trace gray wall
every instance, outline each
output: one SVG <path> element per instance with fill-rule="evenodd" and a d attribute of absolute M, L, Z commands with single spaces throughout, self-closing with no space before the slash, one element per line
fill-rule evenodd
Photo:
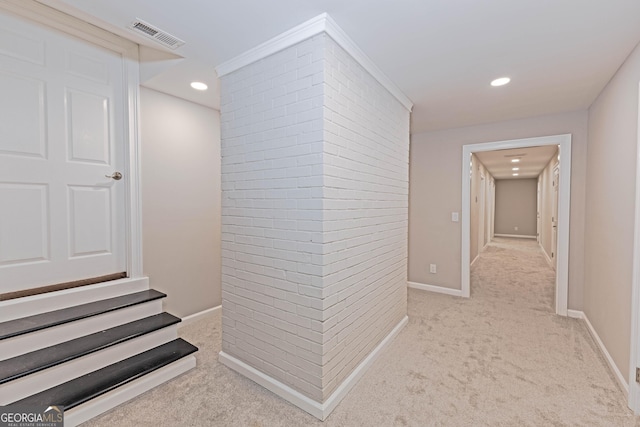
<path fill-rule="evenodd" d="M 218 111 L 146 88 L 141 88 L 142 191 L 143 231 L 143 263 L 144 273 L 149 276 L 151 287 L 168 294 L 164 308 L 175 315 L 183 317 L 221 304 L 220 229 L 220 131 Z"/>
<path fill-rule="evenodd" d="M 412 135 L 410 163 L 409 253 L 409 281 L 432 284 L 454 289 L 461 289 L 461 222 L 451 222 L 451 212 L 461 212 L 462 172 L 462 145 L 469 144 L 568 133 L 572 134 L 571 212 L 569 270 L 569 308 L 582 310 L 582 290 L 584 267 L 584 219 L 587 125 L 587 111 L 567 113 L 446 130 L 428 132 Z M 438 263 L 437 274 L 429 274 L 425 262 Z"/>
<path fill-rule="evenodd" d="M 629 369 L 633 252 L 633 239 L 635 202 L 636 161 L 636 147 L 638 139 L 638 82 L 640 78 L 640 46 L 636 48 L 589 109 L 588 167 L 589 173 L 586 178 L 589 190 L 586 200 L 584 311 L 623 375 L 627 378 Z"/>
<path fill-rule="evenodd" d="M 502 179 L 496 180 L 495 213 L 495 233 L 524 236 L 536 236 L 537 232 L 537 179 Z"/>

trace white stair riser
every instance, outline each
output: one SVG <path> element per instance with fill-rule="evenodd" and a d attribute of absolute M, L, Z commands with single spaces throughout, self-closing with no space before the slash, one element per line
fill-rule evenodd
<path fill-rule="evenodd" d="M 0 386 L 0 405 L 5 405 L 84 375 L 173 340 L 177 338 L 177 324 L 168 327 L 120 344 L 53 367 L 4 384 Z"/>
<path fill-rule="evenodd" d="M 7 321 L 39 314 L 82 304 L 142 291 L 149 289 L 149 282 L 147 277 L 135 279 L 122 279 L 91 285 L 15 299 L 0 302 L 0 322 Z"/>
<path fill-rule="evenodd" d="M 154 315 L 162 312 L 162 300 L 160 299 L 91 317 L 30 333 L 6 339 L 0 341 L 0 360 L 3 360 L 83 336 Z"/>
<path fill-rule="evenodd" d="M 74 427 L 113 408 L 126 402 L 131 399 L 180 375 L 192 369 L 196 366 L 196 359 L 194 355 L 190 355 L 160 369 L 96 398 L 65 412 L 64 416 L 65 427 Z"/>

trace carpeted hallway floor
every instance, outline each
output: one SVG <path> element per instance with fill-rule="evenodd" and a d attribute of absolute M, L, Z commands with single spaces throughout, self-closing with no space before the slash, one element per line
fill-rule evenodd
<path fill-rule="evenodd" d="M 555 316 L 552 311 L 554 274 L 534 241 L 496 239 L 485 250 L 472 268 L 472 299 L 463 299 L 409 289 L 409 323 L 327 420 L 323 423 L 218 363 L 217 356 L 220 349 L 220 312 L 182 328 L 182 335 L 200 348 L 196 369 L 90 422 L 84 426 L 288 426 L 566 426 L 634 426 L 640 423 L 627 407 L 625 399 L 582 321 Z"/>

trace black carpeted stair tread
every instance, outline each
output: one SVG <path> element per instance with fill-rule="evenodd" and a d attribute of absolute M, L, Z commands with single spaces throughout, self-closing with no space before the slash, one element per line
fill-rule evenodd
<path fill-rule="evenodd" d="M 158 314 L 75 339 L 8 359 L 0 362 L 0 384 L 8 382 L 22 377 L 63 363 L 121 343 L 178 323 L 180 319 L 167 313 Z"/>
<path fill-rule="evenodd" d="M 197 351 L 196 347 L 180 338 L 121 361 L 75 379 L 28 397 L 12 403 L 18 405 L 26 406 L 61 405 L 67 410 L 79 405 L 157 370 Z"/>
<path fill-rule="evenodd" d="M 101 314 L 166 297 L 166 295 L 153 289 L 143 291 L 102 300 L 53 311 L 0 323 L 0 340 L 32 332 Z"/>

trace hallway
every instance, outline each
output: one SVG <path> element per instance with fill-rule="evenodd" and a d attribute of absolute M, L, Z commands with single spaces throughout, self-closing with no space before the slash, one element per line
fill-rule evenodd
<path fill-rule="evenodd" d="M 339 426 L 480 426 L 484 425 L 525 426 L 558 425 L 635 426 L 637 422 L 582 321 L 556 316 L 553 312 L 553 274 L 534 240 L 497 239 L 488 245 L 472 268 L 472 298 L 464 299 L 409 289 L 409 324 L 385 351 L 324 424 L 217 362 L 217 354 L 220 349 L 220 312 L 182 329 L 182 336 L 201 348 L 196 369 L 86 424 L 90 426 L 306 426 L 310 425 Z"/>
<path fill-rule="evenodd" d="M 472 298 L 480 298 L 484 301 L 499 305 L 503 304 L 514 305 L 518 307 L 554 313 L 554 292 L 555 272 L 547 263 L 538 243 L 532 239 L 526 239 L 495 237 L 483 250 L 478 260 L 471 268 L 471 286 Z"/>
<path fill-rule="evenodd" d="M 416 331 L 417 338 L 411 347 L 407 342 L 407 357 L 417 362 L 421 354 L 425 358 L 419 372 L 430 372 L 423 383 L 426 395 L 432 397 L 434 406 L 427 409 L 446 425 L 636 425 L 633 415 L 626 405 L 626 400 L 584 324 L 579 320 L 555 316 L 553 307 L 555 273 L 548 265 L 536 241 L 525 239 L 495 238 L 482 252 L 471 270 L 471 299 L 461 299 L 410 291 L 409 302 L 410 328 L 419 325 L 426 329 Z"/>

